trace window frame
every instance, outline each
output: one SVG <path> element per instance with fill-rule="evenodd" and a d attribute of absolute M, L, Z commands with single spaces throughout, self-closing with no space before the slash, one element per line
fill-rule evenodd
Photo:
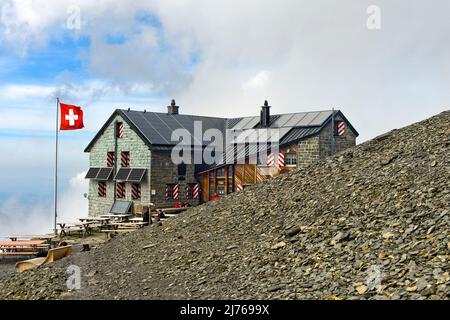
<path fill-rule="evenodd" d="M 288 167 L 296 167 L 298 162 L 297 155 L 297 153 L 295 152 L 290 152 L 285 154 L 285 166 Z M 295 164 L 289 163 L 287 163 L 291 161 L 294 160 L 295 162 Z M 288 158 L 288 156 L 291 156 L 294 155 L 294 158 Z"/>

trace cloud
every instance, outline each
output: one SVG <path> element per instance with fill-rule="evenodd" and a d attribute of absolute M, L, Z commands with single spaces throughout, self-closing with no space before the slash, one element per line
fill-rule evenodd
<path fill-rule="evenodd" d="M 0 225 L 0 237 L 6 237 L 10 235 L 34 235 L 51 233 L 53 228 L 54 210 L 52 198 L 38 198 L 32 201 L 28 201 L 17 196 L 13 196 L 2 201 L 0 208 L 0 215 L 2 222 Z M 86 172 L 81 172 L 69 180 L 68 186 L 59 198 L 58 205 L 58 221 L 65 222 L 77 222 L 77 218 L 84 217 L 88 215 L 88 200 L 82 195 L 88 192 L 88 180 L 84 179 Z"/>

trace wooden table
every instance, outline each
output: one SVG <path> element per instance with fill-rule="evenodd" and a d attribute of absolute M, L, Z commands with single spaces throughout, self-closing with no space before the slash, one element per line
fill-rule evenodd
<path fill-rule="evenodd" d="M 33 254 L 37 253 L 41 250 L 48 249 L 48 244 L 45 244 L 45 240 L 27 241 L 19 241 L 15 240 L 17 241 L 12 241 L 0 242 L 0 254 L 5 255 L 10 254 Z M 32 251 L 24 251 L 26 250 L 34 250 Z"/>
<path fill-rule="evenodd" d="M 128 219 L 131 215 L 132 214 L 119 215 L 121 214 L 108 214 L 106 215 L 102 215 L 99 217 L 105 218 L 109 218 L 111 220 L 115 220 L 124 221 Z"/>

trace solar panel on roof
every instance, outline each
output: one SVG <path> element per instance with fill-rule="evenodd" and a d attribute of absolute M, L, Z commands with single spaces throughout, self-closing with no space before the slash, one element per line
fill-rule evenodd
<path fill-rule="evenodd" d="M 114 180 L 122 181 L 126 181 L 131 171 L 131 168 L 120 168 L 117 173 L 115 177 L 114 176 Z"/>
<path fill-rule="evenodd" d="M 307 113 L 306 115 L 301 121 L 298 125 L 301 126 L 309 126 L 313 124 L 314 123 L 313 120 L 318 116 L 318 112 L 310 112 L 312 113 Z"/>
<path fill-rule="evenodd" d="M 108 180 L 112 174 L 113 168 L 101 168 L 96 178 L 98 180 Z"/>
<path fill-rule="evenodd" d="M 110 212 L 110 213 L 115 214 L 127 214 L 130 210 L 132 203 L 131 201 L 126 201 L 116 200 L 112 206 Z"/>
<path fill-rule="evenodd" d="M 285 126 L 294 126 L 298 125 L 305 116 L 307 114 L 303 113 L 299 113 L 301 114 L 294 114 L 294 116 L 285 123 Z"/>
<path fill-rule="evenodd" d="M 89 168 L 89 169 L 85 177 L 85 179 L 95 179 L 97 175 L 100 170 L 100 168 Z"/>
<path fill-rule="evenodd" d="M 134 168 L 133 168 L 127 179 L 127 181 L 132 182 L 141 182 L 142 179 L 146 171 L 146 169 Z"/>

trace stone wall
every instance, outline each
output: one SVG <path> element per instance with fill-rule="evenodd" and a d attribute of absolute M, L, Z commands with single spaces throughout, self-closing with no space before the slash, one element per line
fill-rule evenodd
<path fill-rule="evenodd" d="M 356 136 L 346 123 L 345 133 L 341 136 L 334 136 L 334 154 L 338 153 L 348 148 L 352 147 L 356 145 Z M 332 155 L 332 125 L 330 121 L 330 124 L 325 127 L 319 135 L 320 145 L 320 159 Z M 343 120 L 339 115 L 335 117 L 335 121 Z"/>
<path fill-rule="evenodd" d="M 195 164 L 190 164 L 186 165 L 186 175 L 184 181 L 178 181 L 178 165 L 172 162 L 171 156 L 171 152 L 153 152 L 151 160 L 151 180 L 152 178 L 151 187 L 152 193 L 151 198 L 151 202 L 158 206 L 173 206 L 176 202 L 183 201 L 189 201 L 193 206 L 199 202 L 193 199 L 186 199 L 186 187 L 187 183 L 196 183 L 194 174 L 195 172 Z M 165 196 L 166 184 L 175 184 L 179 183 L 179 200 L 170 199 L 169 201 L 166 201 Z"/>
<path fill-rule="evenodd" d="M 150 192 L 148 172 L 151 172 L 150 161 L 151 153 L 148 147 L 142 140 L 128 125 L 118 114 L 116 117 L 104 131 L 93 146 L 90 152 L 90 167 L 107 167 L 107 152 L 115 152 L 115 122 L 122 122 L 124 125 L 124 133 L 122 138 L 117 139 L 116 170 L 120 169 L 120 155 L 122 151 L 130 151 L 130 167 L 135 168 L 146 168 L 147 172 L 144 177 L 141 183 L 141 199 L 133 201 L 135 205 L 140 204 L 148 205 L 150 201 Z M 115 182 L 111 179 L 107 183 L 107 193 L 106 197 L 99 197 L 97 191 L 98 185 L 98 181 L 94 180 L 90 180 L 89 185 L 89 216 L 95 216 L 109 213 L 112 205 L 115 199 Z M 131 183 L 126 183 L 126 200 L 132 200 L 131 189 Z"/>
<path fill-rule="evenodd" d="M 303 168 L 319 160 L 320 156 L 319 140 L 319 136 L 315 136 L 308 139 L 302 140 L 298 142 L 297 149 L 297 165 L 299 168 Z"/>

